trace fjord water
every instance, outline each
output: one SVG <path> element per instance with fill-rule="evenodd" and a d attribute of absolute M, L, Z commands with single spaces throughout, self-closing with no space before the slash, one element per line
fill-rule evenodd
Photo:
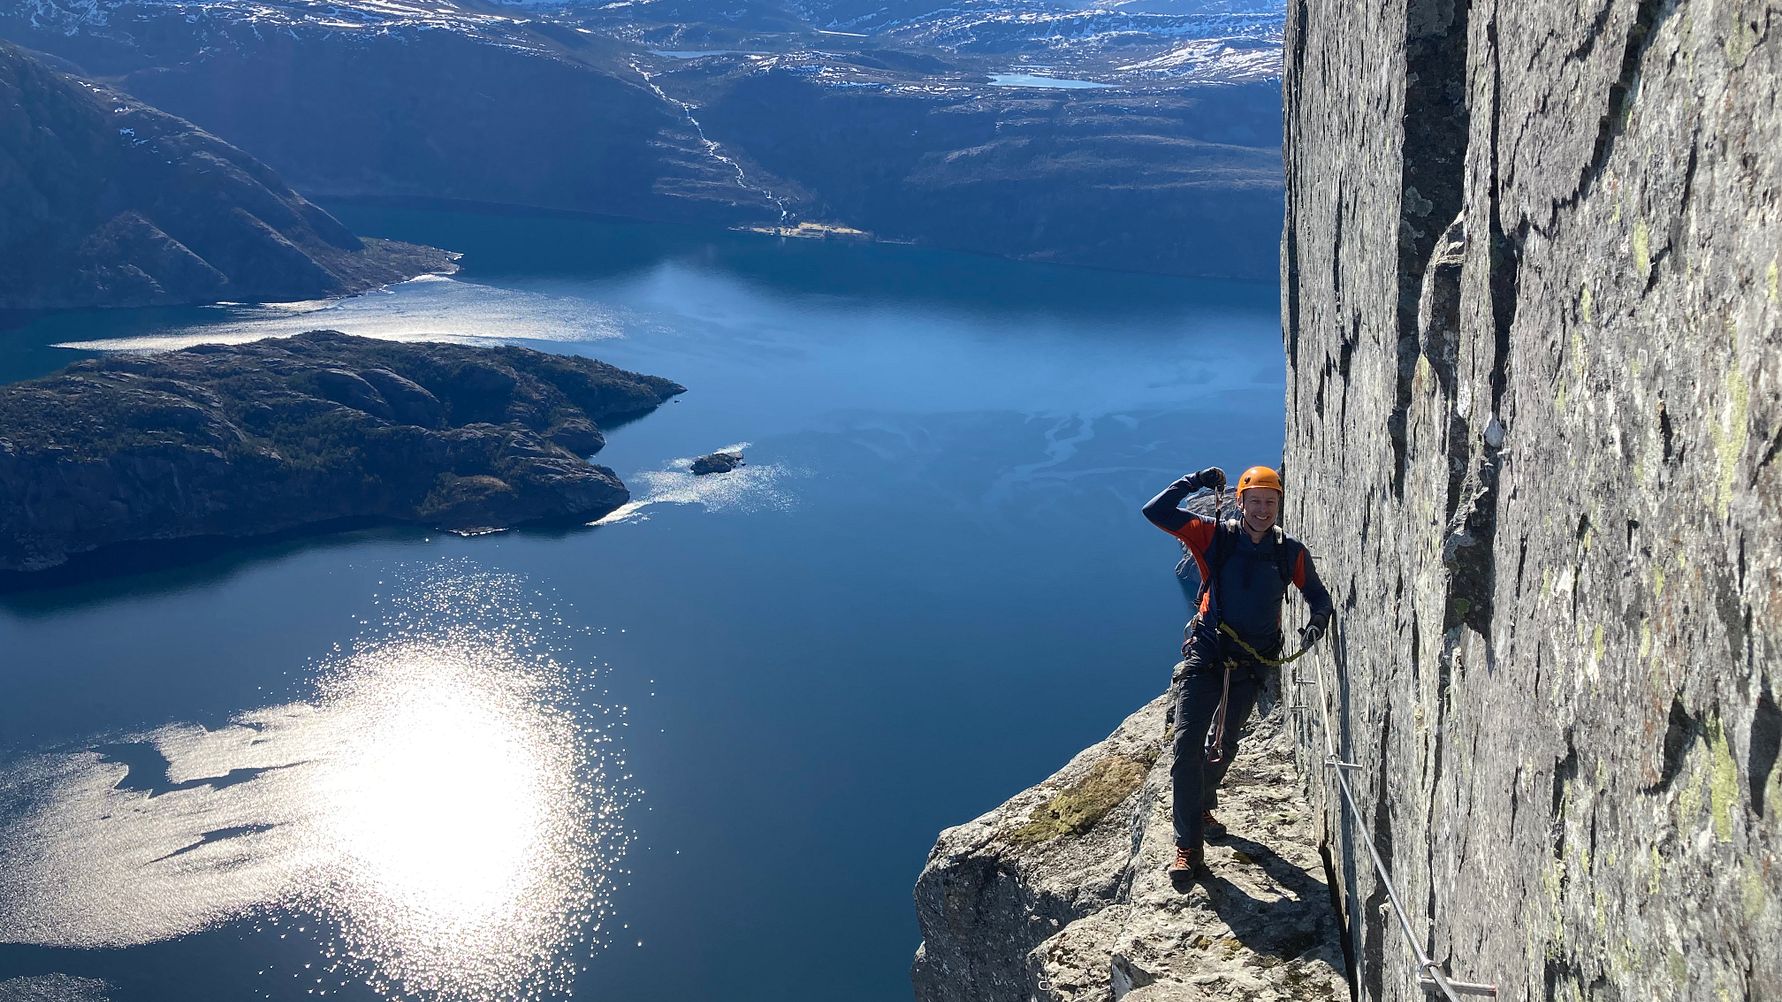
<path fill-rule="evenodd" d="M 52 315 L 0 332 L 0 376 L 24 379 L 96 350 L 149 349 L 326 327 L 383 337 L 441 337 L 581 353 L 685 383 L 687 395 L 614 431 L 599 458 L 632 487 L 635 505 L 594 527 L 467 538 L 398 527 L 248 544 L 0 597 L 0 987 L 94 1000 L 296 998 L 905 999 L 916 930 L 909 891 L 935 836 L 1042 778 L 1166 686 L 1183 615 L 1172 542 L 1138 517 L 1139 504 L 1184 469 L 1278 459 L 1284 382 L 1274 288 L 1056 268 L 906 248 L 797 241 L 568 218 L 349 205 L 335 208 L 353 229 L 464 251 L 463 272 L 334 303 Z M 692 478 L 687 458 L 742 443 L 750 464 L 734 475 Z"/>

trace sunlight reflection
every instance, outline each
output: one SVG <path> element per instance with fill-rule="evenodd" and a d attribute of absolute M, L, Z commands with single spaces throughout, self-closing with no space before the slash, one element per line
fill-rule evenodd
<path fill-rule="evenodd" d="M 552 764 L 525 740 L 528 736 L 499 708 L 480 704 L 474 691 L 431 692 L 403 678 L 395 691 L 372 694 L 371 701 L 391 704 L 349 753 L 353 762 L 328 778 L 336 783 L 324 793 L 337 811 L 332 830 L 355 869 L 367 875 L 378 891 L 430 911 L 471 919 L 498 912 L 522 891 L 523 868 L 549 818 L 543 790 Z M 426 652 L 404 652 L 416 668 L 451 668 Z"/>
<path fill-rule="evenodd" d="M 473 997 L 542 987 L 554 977 L 533 965 L 560 939 L 559 916 L 574 916 L 592 895 L 581 862 L 594 851 L 598 828 L 577 772 L 578 726 L 571 716 L 542 707 L 534 679 L 502 649 L 451 638 L 439 643 L 400 643 L 354 654 L 330 685 L 323 704 L 333 707 L 347 737 L 338 757 L 316 775 L 313 789 L 322 815 L 318 833 L 332 842 L 333 880 L 312 906 L 338 919 L 353 953 L 376 957 L 380 976 L 403 989 Z"/>
<path fill-rule="evenodd" d="M 236 344 L 323 328 L 394 341 L 443 341 L 473 343 L 526 341 L 582 343 L 624 336 L 626 329 L 645 322 L 631 313 L 578 297 L 496 287 L 440 276 L 425 276 L 344 299 L 280 304 L 221 304 L 203 308 L 204 325 L 176 324 L 160 331 L 129 336 L 61 342 L 53 346 L 88 351 L 167 351 L 204 343 Z"/>
<path fill-rule="evenodd" d="M 624 707 L 581 703 L 590 680 L 558 659 L 565 624 L 528 607 L 510 577 L 467 574 L 400 587 L 387 619 L 366 641 L 321 665 L 316 699 L 246 712 L 222 729 L 177 724 L 74 752 L 36 756 L 0 771 L 0 815 L 14 820 L 0 832 L 0 941 L 62 946 L 123 946 L 175 938 L 235 917 L 257 916 L 260 929 L 317 938 L 319 989 L 361 980 L 387 995 L 450 999 L 539 998 L 567 993 L 589 942 L 597 946 L 631 836 L 622 818 L 634 795 L 611 735 L 591 722 L 624 718 Z"/>

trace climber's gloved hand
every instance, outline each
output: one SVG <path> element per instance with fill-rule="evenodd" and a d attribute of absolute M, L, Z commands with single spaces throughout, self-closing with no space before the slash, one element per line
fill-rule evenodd
<path fill-rule="evenodd" d="M 1318 642 L 1326 633 L 1328 626 L 1328 617 L 1319 616 L 1314 618 L 1310 623 L 1299 631 L 1302 649 L 1308 649 Z"/>
<path fill-rule="evenodd" d="M 1216 492 L 1222 490 L 1225 484 L 1225 475 L 1219 467 L 1210 467 L 1195 473 L 1189 474 L 1176 481 L 1176 485 L 1191 490 L 1206 488 Z"/>

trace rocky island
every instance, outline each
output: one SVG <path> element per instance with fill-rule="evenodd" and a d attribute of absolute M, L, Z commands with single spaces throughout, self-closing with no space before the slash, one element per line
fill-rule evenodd
<path fill-rule="evenodd" d="M 585 460 L 605 445 L 600 425 L 643 415 L 685 388 L 665 379 L 628 372 L 597 361 L 512 347 L 485 348 L 436 343 L 398 343 L 318 331 L 235 346 L 207 345 L 159 355 L 120 355 L 83 361 L 49 377 L 0 387 L 0 572 L 35 571 L 61 565 L 73 556 L 116 544 L 207 537 L 238 538 L 342 522 L 407 522 L 460 530 L 592 520 L 622 505 L 630 495 L 612 471 Z"/>
<path fill-rule="evenodd" d="M 694 475 L 701 476 L 731 472 L 744 464 L 743 453 L 736 451 L 717 451 L 697 458 L 692 462 L 691 471 Z"/>

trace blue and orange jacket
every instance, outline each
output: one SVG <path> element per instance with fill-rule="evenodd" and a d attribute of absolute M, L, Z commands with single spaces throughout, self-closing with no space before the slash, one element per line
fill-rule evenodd
<path fill-rule="evenodd" d="M 1212 520 L 1180 509 L 1180 503 L 1193 489 L 1179 480 L 1143 506 L 1146 519 L 1181 541 L 1197 565 L 1203 582 L 1213 573 L 1213 555 L 1221 533 L 1229 534 L 1223 545 L 1224 557 L 1211 588 L 1203 588 L 1192 631 L 1216 641 L 1219 622 L 1226 623 L 1251 646 L 1265 652 L 1280 648 L 1282 640 L 1282 607 L 1289 581 L 1301 592 L 1310 607 L 1314 624 L 1326 625 L 1335 610 L 1330 595 L 1318 577 L 1311 555 L 1304 545 L 1281 532 L 1271 532 L 1258 544 L 1234 520 L 1221 525 Z"/>

